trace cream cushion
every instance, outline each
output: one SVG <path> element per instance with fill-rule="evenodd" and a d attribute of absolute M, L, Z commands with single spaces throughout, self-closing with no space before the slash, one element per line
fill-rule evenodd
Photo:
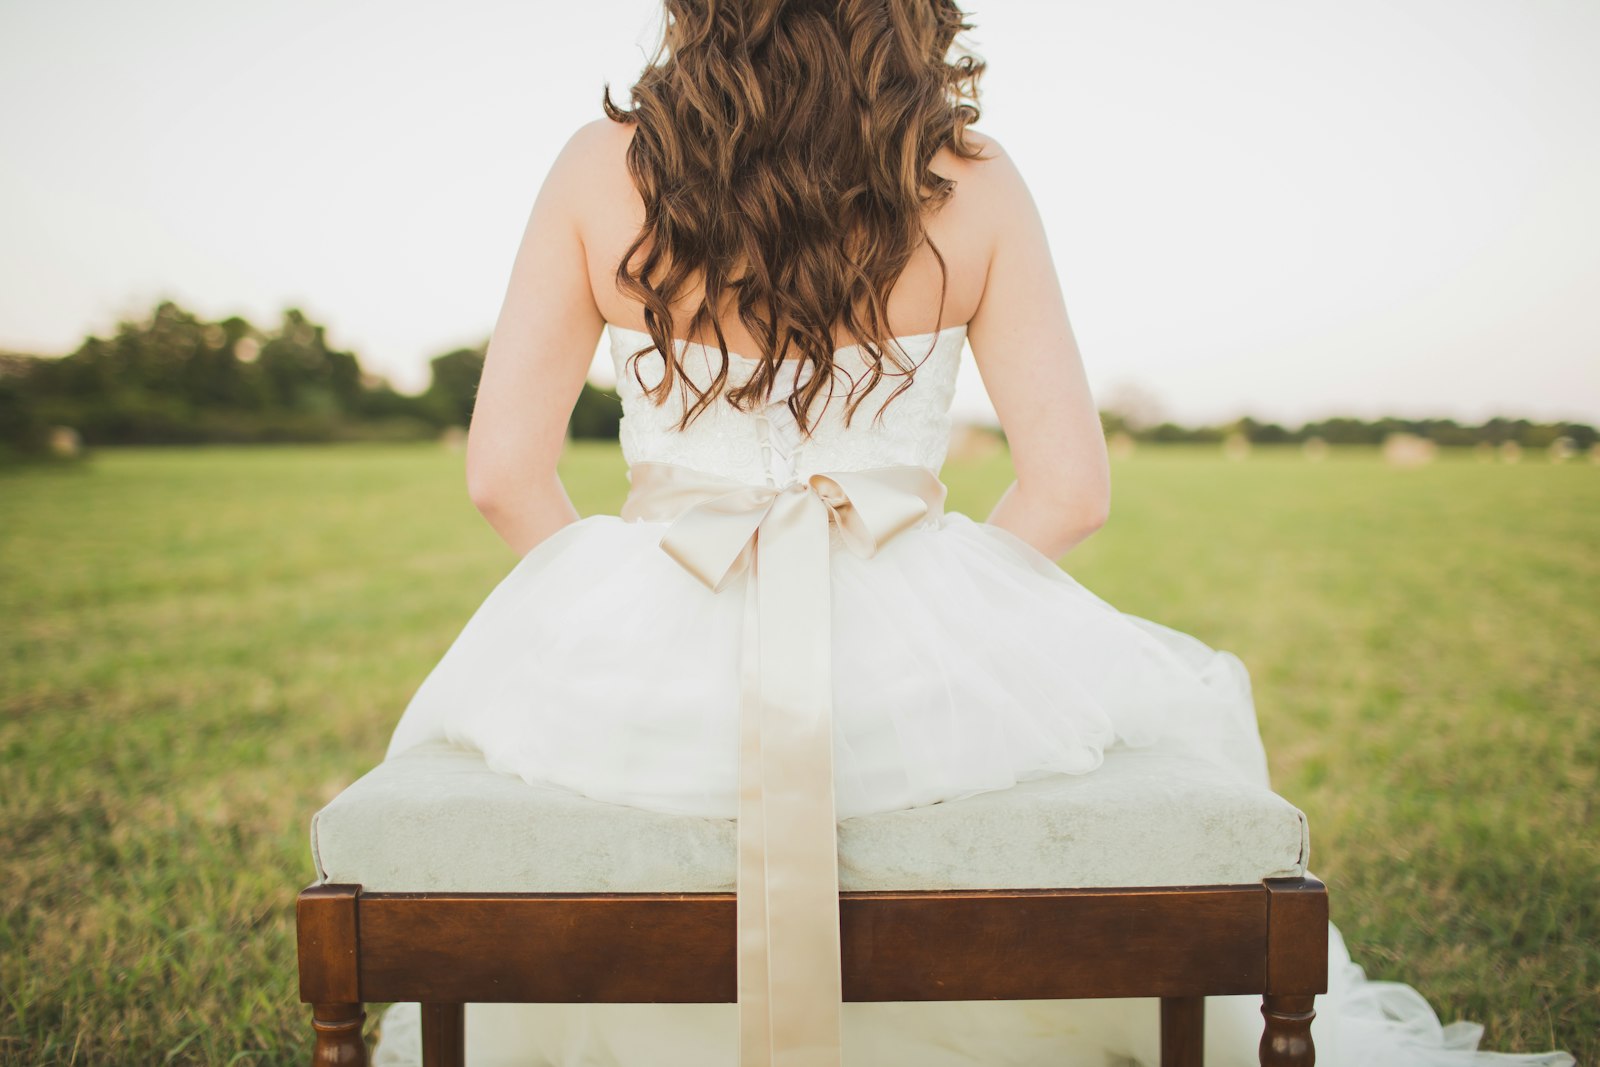
<path fill-rule="evenodd" d="M 1199 761 L 1152 750 L 1109 751 L 1102 767 L 1088 775 L 1056 775 L 956 801 L 840 821 L 838 825 L 841 890 L 926 890 L 1239 884 L 1306 873 L 1309 828 L 1302 812 L 1268 789 L 1242 783 Z M 475 751 L 431 742 L 397 754 L 374 767 L 313 816 L 310 840 L 320 883 L 357 883 L 370 892 L 729 892 L 735 887 L 735 823 L 731 820 L 664 814 L 590 799 L 574 792 L 491 771 Z"/>

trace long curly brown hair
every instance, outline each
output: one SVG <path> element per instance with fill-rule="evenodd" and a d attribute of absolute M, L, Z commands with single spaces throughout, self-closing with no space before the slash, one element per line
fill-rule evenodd
<path fill-rule="evenodd" d="M 684 429 L 726 386 L 730 357 L 719 316 L 730 306 L 761 348 L 754 374 L 727 397 L 741 411 L 765 399 L 791 348 L 815 370 L 785 401 L 808 437 L 811 402 L 834 381 L 834 328 L 839 324 L 855 338 L 871 370 L 846 396 L 845 425 L 882 376 L 890 339 L 887 297 L 917 248 L 926 240 L 941 269 L 940 328 L 948 276 L 944 259 L 924 229 L 923 216 L 949 199 L 955 185 L 929 166 L 936 152 L 946 145 L 961 158 L 980 158 L 964 130 L 979 117 L 977 83 L 985 64 L 963 46 L 951 57 L 957 33 L 972 29 L 953 0 L 667 0 L 661 44 L 630 93 L 631 111 L 619 109 L 606 86 L 602 103 L 607 118 L 634 126 L 626 164 L 645 205 L 645 222 L 615 270 L 620 291 L 640 301 L 653 345 L 629 357 L 642 390 L 636 359 L 655 350 L 666 356 L 666 372 L 649 394 L 663 404 L 679 377 L 695 396 L 678 425 Z M 673 308 L 698 281 L 700 296 L 686 335 L 699 338 L 709 326 L 723 359 L 714 379 L 702 390 L 684 370 L 676 352 Z M 915 369 L 908 367 L 889 401 L 909 386 Z"/>

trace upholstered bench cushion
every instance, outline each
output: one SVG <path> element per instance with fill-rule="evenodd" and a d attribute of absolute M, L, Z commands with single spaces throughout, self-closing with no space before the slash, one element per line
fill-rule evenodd
<path fill-rule="evenodd" d="M 840 886 L 846 890 L 1041 888 L 1233 884 L 1305 874 L 1309 834 L 1304 814 L 1273 792 L 1237 783 L 1201 762 L 1148 750 L 1114 750 L 1091 775 L 1055 776 L 952 802 L 840 821 Z M 735 886 L 735 823 L 731 820 L 668 815 L 603 802 L 489 770 L 474 750 L 428 743 L 381 762 L 312 817 L 311 838 L 319 882 L 361 884 L 367 891 L 546 892 L 730 892 Z"/>

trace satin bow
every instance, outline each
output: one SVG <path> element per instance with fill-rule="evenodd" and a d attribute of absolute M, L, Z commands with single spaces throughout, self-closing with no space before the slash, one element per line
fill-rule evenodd
<path fill-rule="evenodd" d="M 910 465 L 814 474 L 787 487 L 754 485 L 677 464 L 646 461 L 630 466 L 630 490 L 619 517 L 671 522 L 660 541 L 662 549 L 713 592 L 720 592 L 735 575 L 750 569 L 742 631 L 737 894 L 738 992 L 742 1067 L 839 1067 L 842 993 L 832 729 L 830 527 L 836 525 L 848 550 L 870 558 L 890 539 L 943 509 L 947 488 L 930 467 Z"/>

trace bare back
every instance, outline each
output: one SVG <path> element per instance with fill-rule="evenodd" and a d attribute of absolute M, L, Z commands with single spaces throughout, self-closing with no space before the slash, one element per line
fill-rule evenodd
<path fill-rule="evenodd" d="M 971 191 L 973 173 L 985 163 L 963 159 L 944 149 L 934 159 L 933 170 L 957 182 L 954 197 L 924 221 L 928 234 L 943 256 L 948 277 L 943 313 L 940 309 L 941 276 L 937 259 L 926 244 L 918 249 L 890 295 L 888 310 L 891 327 L 897 336 L 918 335 L 965 324 L 972 318 L 982 295 L 994 228 L 984 220 L 980 196 Z M 592 295 L 606 321 L 631 329 L 644 330 L 643 306 L 619 291 L 613 281 L 616 268 L 644 221 L 644 206 L 626 169 L 625 156 L 634 128 L 608 121 L 595 145 L 594 195 L 586 201 L 579 219 Z M 720 321 L 730 352 L 755 355 L 761 348 L 735 315 L 723 314 Z M 689 320 L 701 296 L 695 291 L 672 310 L 680 328 Z M 842 327 L 836 329 L 836 345 L 843 348 L 860 340 L 843 334 Z M 709 334 L 687 339 L 715 346 L 715 338 Z M 969 131 L 972 141 L 984 146 L 988 139 Z"/>
<path fill-rule="evenodd" d="M 889 295 L 890 327 L 900 338 L 960 325 L 1006 438 L 1016 478 L 988 518 L 1056 558 L 1104 522 L 1111 496 L 1105 443 L 1038 210 L 1019 171 L 998 142 L 969 130 L 983 156 L 969 161 L 941 151 L 933 169 L 957 183 L 950 199 L 925 220 L 925 228 L 945 260 L 949 282 L 941 315 L 939 264 L 926 244 L 917 251 Z M 573 407 L 586 379 L 605 323 L 639 331 L 644 325 L 641 306 L 617 291 L 615 269 L 643 223 L 644 207 L 626 168 L 625 155 L 633 127 L 602 118 L 584 125 L 567 142 L 534 200 L 489 346 L 468 438 L 468 485 L 473 498 L 515 545 L 527 545 L 576 515 L 556 473 Z M 750 357 L 761 350 L 734 315 L 721 317 L 729 351 Z M 681 322 L 688 322 L 698 297 L 686 301 Z M 836 336 L 836 348 L 844 349 L 860 339 Z"/>

